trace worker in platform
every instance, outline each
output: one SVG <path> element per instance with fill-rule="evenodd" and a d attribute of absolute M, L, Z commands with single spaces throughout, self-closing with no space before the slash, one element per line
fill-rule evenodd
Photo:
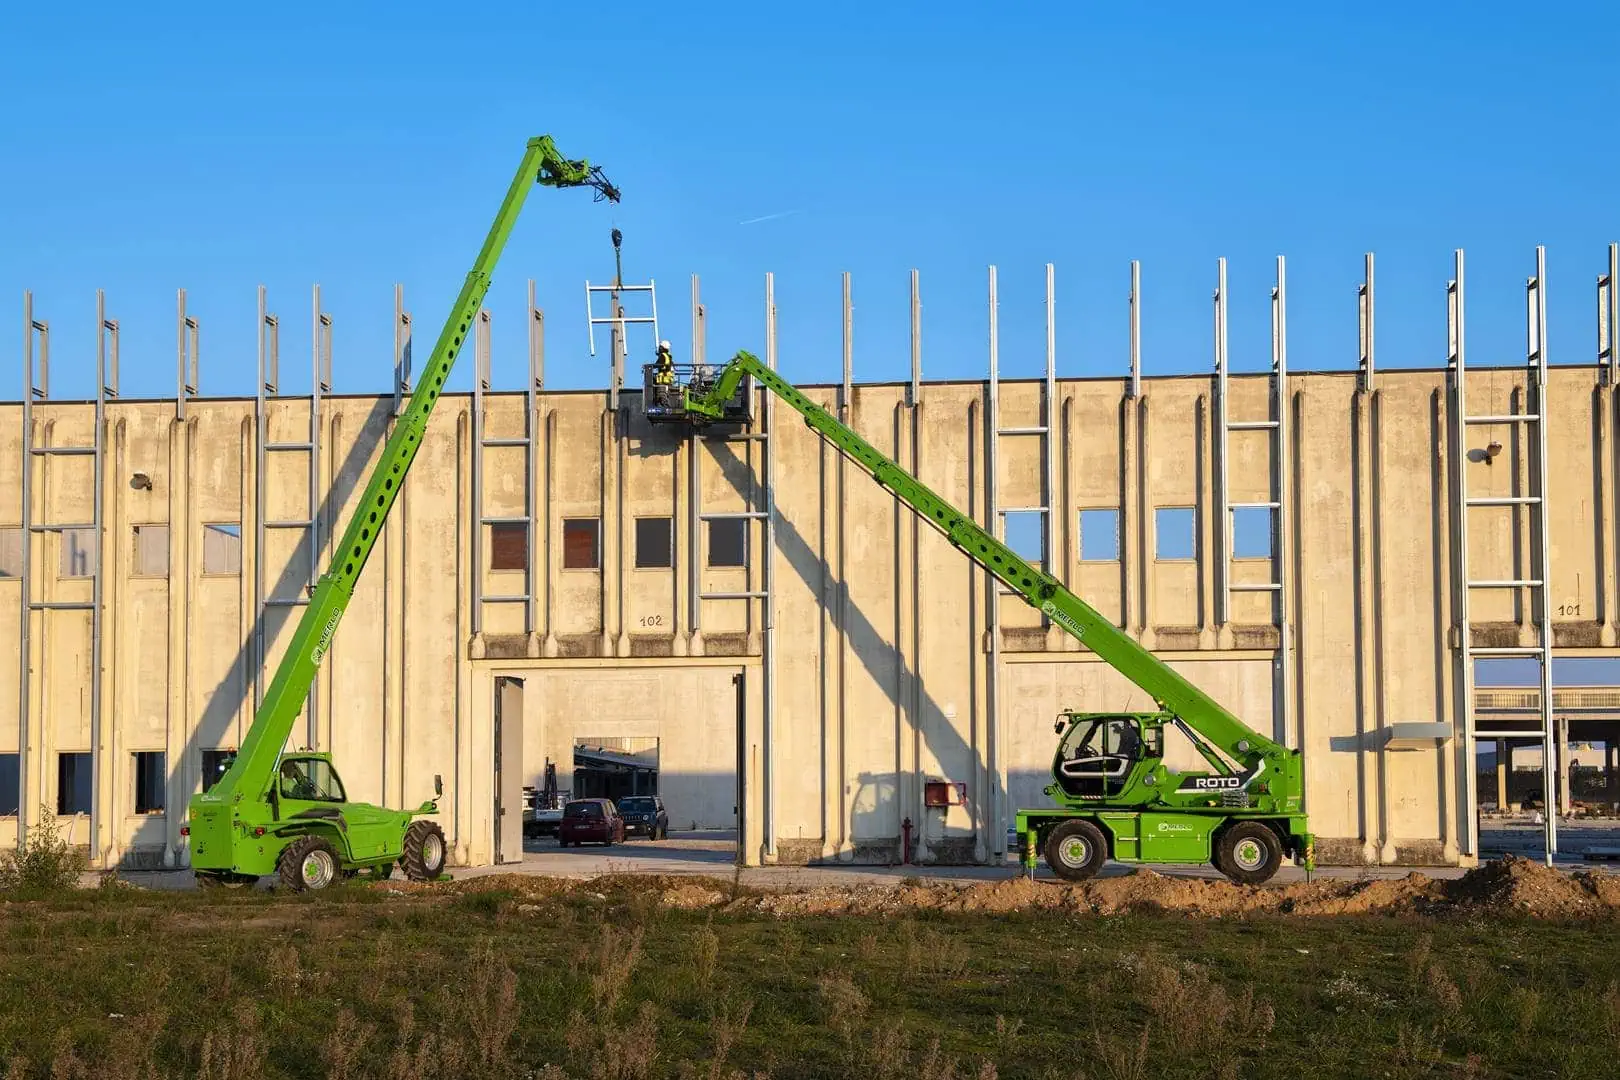
<path fill-rule="evenodd" d="M 670 343 L 666 339 L 658 343 L 655 365 L 655 381 L 660 385 L 673 386 L 675 382 L 675 371 Z"/>

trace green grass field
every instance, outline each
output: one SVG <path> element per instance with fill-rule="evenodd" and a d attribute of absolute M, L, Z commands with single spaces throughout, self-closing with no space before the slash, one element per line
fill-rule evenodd
<path fill-rule="evenodd" d="M 1094 1078 L 1205 1077 L 1614 1077 L 1620 1057 L 1620 953 L 1611 916 L 1563 922 L 1485 910 L 1435 917 L 1401 915 L 1190 917 L 1175 915 L 901 910 L 887 915 L 793 916 L 668 906 L 662 883 L 621 880 L 564 886 L 395 889 L 350 885 L 314 898 L 258 893 L 162 893 L 126 888 L 89 889 L 0 905 L 0 1075 L 12 1078 L 484 1077 L 607 1078 L 700 1077 Z"/>

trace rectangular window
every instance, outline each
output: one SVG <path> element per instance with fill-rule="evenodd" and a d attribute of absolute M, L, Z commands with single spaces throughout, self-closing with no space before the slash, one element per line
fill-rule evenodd
<path fill-rule="evenodd" d="M 165 810 L 166 776 L 166 754 L 160 751 L 134 752 L 134 813 L 139 814 L 159 814 Z"/>
<path fill-rule="evenodd" d="M 600 565 L 600 520 L 596 518 L 574 518 L 563 520 L 563 569 L 598 569 Z"/>
<path fill-rule="evenodd" d="M 1270 559 L 1273 554 L 1273 540 L 1274 510 L 1268 507 L 1236 507 L 1231 510 L 1233 521 L 1232 535 L 1233 543 L 1233 557 L 1241 559 Z"/>
<path fill-rule="evenodd" d="M 1194 509 L 1190 507 L 1160 507 L 1155 510 L 1155 544 L 1156 558 L 1160 560 L 1190 560 L 1194 558 L 1196 549 L 1195 518 Z"/>
<path fill-rule="evenodd" d="M 17 753 L 0 754 L 0 816 L 17 816 L 20 808 L 20 772 L 19 757 Z"/>
<path fill-rule="evenodd" d="M 201 790 L 205 792 L 221 779 L 236 756 L 236 751 L 223 749 L 206 749 L 201 752 L 202 764 Z"/>
<path fill-rule="evenodd" d="M 91 812 L 92 785 L 92 755 L 88 752 L 63 752 L 58 755 L 57 815 L 87 814 Z"/>
<path fill-rule="evenodd" d="M 23 541 L 23 531 L 20 526 L 0 526 L 0 578 L 20 577 L 22 572 Z"/>
<path fill-rule="evenodd" d="M 1120 558 L 1119 512 L 1115 509 L 1081 509 L 1079 513 L 1079 548 L 1081 561 L 1114 561 Z"/>
<path fill-rule="evenodd" d="M 498 523 L 490 526 L 490 570 L 525 570 L 528 564 L 528 524 L 520 523 Z"/>
<path fill-rule="evenodd" d="M 90 527 L 63 528 L 60 532 L 61 558 L 59 574 L 64 578 L 91 577 L 95 571 L 95 530 Z"/>
<path fill-rule="evenodd" d="M 1003 531 L 1002 542 L 1022 558 L 1038 566 L 1045 567 L 1046 561 L 1045 513 L 1039 510 L 1019 510 L 1001 512 Z"/>
<path fill-rule="evenodd" d="M 162 524 L 139 524 L 133 526 L 132 577 L 167 577 L 169 564 L 169 526 Z"/>
<path fill-rule="evenodd" d="M 646 517 L 636 519 L 635 546 L 635 568 L 668 568 L 673 566 L 672 548 L 673 544 L 672 517 Z"/>
<path fill-rule="evenodd" d="M 745 567 L 747 557 L 747 531 L 748 519 L 721 519 L 708 521 L 708 549 L 707 566 L 716 568 Z"/>
<path fill-rule="evenodd" d="M 234 575 L 241 573 L 242 542 L 240 525 L 233 523 L 210 523 L 203 526 L 203 545 L 202 558 L 204 574 Z"/>

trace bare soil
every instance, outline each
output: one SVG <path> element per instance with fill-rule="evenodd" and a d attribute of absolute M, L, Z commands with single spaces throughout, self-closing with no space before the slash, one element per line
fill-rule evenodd
<path fill-rule="evenodd" d="M 913 880 L 895 884 L 773 889 L 739 888 L 723 879 L 680 875 L 606 875 L 586 880 L 496 874 L 438 884 L 380 883 L 378 889 L 413 895 L 455 895 L 497 890 L 525 900 L 567 897 L 576 901 L 619 899 L 627 894 L 656 899 L 663 907 L 769 914 L 786 917 L 889 914 L 918 911 L 997 914 L 1041 910 L 1077 914 L 1174 914 L 1210 918 L 1266 914 L 1291 915 L 1442 914 L 1497 910 L 1550 918 L 1620 915 L 1620 874 L 1583 870 L 1569 874 L 1511 854 L 1455 879 L 1435 879 L 1417 871 L 1398 879 L 1358 880 L 1336 879 L 1248 888 L 1222 879 L 1165 876 L 1148 869 L 1078 884 L 1032 881 L 1023 877 L 969 885 Z"/>

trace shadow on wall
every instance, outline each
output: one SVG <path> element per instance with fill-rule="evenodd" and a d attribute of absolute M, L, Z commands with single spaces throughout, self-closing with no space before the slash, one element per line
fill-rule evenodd
<path fill-rule="evenodd" d="M 254 644 L 265 627 L 265 615 L 271 608 L 256 613 L 246 646 L 240 650 L 205 702 L 201 718 L 185 741 L 181 757 L 169 763 L 169 791 L 184 791 L 184 798 L 177 810 L 184 818 L 192 794 L 189 787 L 184 786 L 185 763 L 193 760 L 204 749 L 230 745 L 225 741 L 244 698 L 251 704 L 251 688 L 255 667 Z M 379 399 L 364 417 L 355 440 L 318 508 L 317 521 L 331 522 L 347 497 L 366 478 L 360 473 L 371 454 L 387 438 L 372 433 L 386 430 L 385 424 L 392 411 L 392 399 Z M 267 588 L 266 599 L 288 598 L 302 594 L 307 579 L 297 559 L 290 559 L 275 582 Z M 290 610 L 290 623 L 303 615 L 302 607 Z M 336 522 L 339 537 L 349 521 Z M 124 860 L 146 853 L 125 851 Z M 343 762 L 336 762 L 340 777 L 343 773 Z M 250 572 L 244 563 L 241 573 Z"/>
<path fill-rule="evenodd" d="M 863 666 L 894 706 L 910 706 L 897 695 L 909 696 L 911 685 L 918 675 L 848 593 L 848 585 L 814 549 L 787 514 L 778 505 L 775 529 L 777 548 L 812 595 L 823 595 L 834 627 L 846 635 L 849 653 Z M 911 816 L 915 835 L 920 828 L 921 796 L 919 789 L 912 806 L 899 803 L 900 780 L 897 771 L 861 773 L 858 786 L 850 792 L 845 827 L 848 839 L 892 838 L 898 843 L 902 818 Z M 921 714 L 913 720 L 934 759 L 943 763 L 972 762 L 975 777 L 983 775 L 985 764 L 982 753 L 969 745 L 925 686 L 921 694 Z M 757 487 L 752 467 L 735 453 L 729 444 L 717 442 L 711 446 L 724 475 L 740 492 Z M 976 823 L 984 820 L 983 792 L 971 783 L 970 797 L 977 796 L 982 805 L 968 807 Z M 852 462 L 853 483 L 877 484 Z M 785 627 L 778 621 L 778 631 L 815 634 L 815 627 Z M 842 794 L 833 795 L 841 807 L 845 805 Z M 902 521 L 911 511 L 900 508 Z M 971 627 L 964 626 L 962 631 L 971 635 Z M 846 716 L 844 731 L 851 729 Z"/>

